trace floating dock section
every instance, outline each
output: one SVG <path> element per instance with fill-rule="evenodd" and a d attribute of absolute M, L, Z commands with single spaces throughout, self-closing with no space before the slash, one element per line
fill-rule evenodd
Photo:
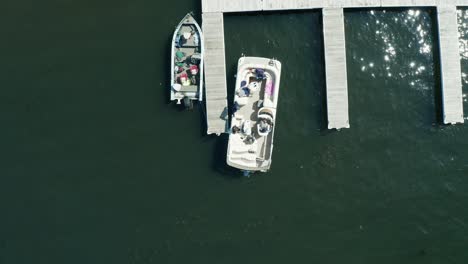
<path fill-rule="evenodd" d="M 205 75 L 205 93 L 207 125 L 207 134 L 217 134 L 226 133 L 228 116 L 227 111 L 227 93 L 226 76 L 225 53 L 223 13 L 218 12 L 214 13 L 204 13 L 202 16 L 202 28 L 204 35 L 204 44 L 205 48 L 204 53 Z"/>
<path fill-rule="evenodd" d="M 463 110 L 462 81 L 461 72 L 461 67 L 459 47 L 458 30 L 457 11 L 456 6 L 450 5 L 442 5 L 437 7 L 439 34 L 441 81 L 442 79 L 442 90 L 443 120 L 445 124 L 464 123 Z"/>
<path fill-rule="evenodd" d="M 347 69 L 346 64 L 346 54 L 343 8 L 323 8 L 323 29 L 324 43 L 325 59 L 326 81 L 327 114 L 328 118 L 328 129 L 334 129 L 349 128 L 348 101 Z"/>
<path fill-rule="evenodd" d="M 226 121 L 220 118 L 220 112 L 224 113 L 227 102 L 225 97 L 226 80 L 223 19 L 222 15 L 226 12 L 281 11 L 315 9 L 323 9 L 323 27 L 325 57 L 328 128 L 332 129 L 349 128 L 348 93 L 343 8 L 415 7 L 437 7 L 438 21 L 442 87 L 443 123 L 448 124 L 464 123 L 463 109 L 462 84 L 458 34 L 457 13 L 457 6 L 468 6 L 468 0 L 202 0 L 203 20 L 203 28 L 205 36 L 205 72 L 207 105 L 208 133 L 223 133 L 226 129 Z"/>

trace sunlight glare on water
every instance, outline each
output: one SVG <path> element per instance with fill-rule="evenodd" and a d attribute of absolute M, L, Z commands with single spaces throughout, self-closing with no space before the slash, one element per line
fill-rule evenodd
<path fill-rule="evenodd" d="M 427 70 L 428 62 L 432 61 L 432 47 L 433 43 L 432 32 L 432 21 L 427 12 L 422 14 L 420 10 L 416 9 L 410 9 L 405 11 L 394 13 L 393 20 L 386 19 L 387 15 L 386 9 L 378 13 L 374 10 L 369 11 L 371 19 L 375 22 L 373 24 L 367 23 L 366 26 L 370 29 L 374 30 L 376 45 L 381 46 L 383 61 L 374 68 L 374 62 L 369 58 L 360 57 L 360 61 L 362 62 L 361 71 L 366 72 L 373 78 L 380 72 L 384 71 L 386 78 L 395 78 L 407 80 L 415 89 L 421 89 L 426 90 L 431 88 L 423 83 L 419 76 L 424 74 L 428 70 L 428 74 L 432 74 L 433 65 Z M 399 57 L 398 50 L 417 47 L 419 53 L 428 59 L 418 63 L 412 60 L 406 67 L 401 67 L 399 60 L 405 59 Z M 403 43 L 400 40 L 391 29 L 397 27 L 404 31 L 398 34 L 405 34 L 405 31 L 413 36 L 407 42 Z M 397 21 L 405 21 L 401 26 Z"/>

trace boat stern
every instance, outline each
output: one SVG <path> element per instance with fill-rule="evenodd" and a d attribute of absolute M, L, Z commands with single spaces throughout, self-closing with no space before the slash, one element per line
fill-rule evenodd
<path fill-rule="evenodd" d="M 241 134 L 230 134 L 227 154 L 226 159 L 226 163 L 230 166 L 238 169 L 242 171 L 247 171 L 254 172 L 258 171 L 265 172 L 269 170 L 271 165 L 271 159 L 266 160 L 259 158 L 258 153 L 257 154 L 258 148 L 257 141 L 252 141 L 252 143 L 246 144 L 245 142 L 249 140 L 248 138 L 241 136 Z"/>

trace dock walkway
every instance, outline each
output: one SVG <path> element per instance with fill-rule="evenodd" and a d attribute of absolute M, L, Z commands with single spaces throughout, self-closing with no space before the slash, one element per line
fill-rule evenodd
<path fill-rule="evenodd" d="M 205 82 L 207 126 L 207 134 L 218 134 L 226 133 L 227 129 L 227 93 L 226 76 L 225 53 L 223 13 L 204 13 L 202 16 L 202 28 L 204 35 L 205 53 L 204 57 L 205 67 Z"/>
<path fill-rule="evenodd" d="M 468 6 L 468 0 L 202 0 L 202 13 L 213 12 L 227 13 L 230 12 L 244 12 L 284 10 L 318 9 L 327 8 L 368 8 L 391 7 L 427 7 L 450 6 Z"/>
<path fill-rule="evenodd" d="M 440 57 L 440 62 L 442 86 L 443 119 L 445 124 L 464 123 L 463 110 L 462 83 L 461 70 L 461 65 L 459 47 L 458 30 L 457 11 L 456 6 L 450 5 L 442 5 L 437 7 L 439 35 Z"/>
<path fill-rule="evenodd" d="M 326 79 L 328 125 L 329 129 L 349 128 L 348 97 L 348 90 L 346 68 L 346 56 L 343 12 L 343 8 L 413 7 L 427 6 L 437 8 L 438 20 L 442 89 L 443 120 L 445 124 L 464 123 L 461 70 L 458 35 L 457 6 L 468 6 L 468 0 L 202 0 L 203 24 L 206 44 L 205 57 L 205 70 L 208 125 L 208 133 L 219 133 L 226 128 L 226 121 L 219 118 L 220 112 L 224 111 L 227 104 L 226 97 L 226 80 L 223 21 L 223 13 L 230 12 L 279 11 L 313 9 L 323 9 L 323 20 Z"/>
<path fill-rule="evenodd" d="M 343 9 L 341 8 L 323 8 L 323 29 L 324 43 L 325 59 L 326 81 L 327 112 L 328 118 L 328 129 L 334 129 L 349 128 L 348 101 L 348 89 L 347 78 L 346 55 L 344 20 Z"/>

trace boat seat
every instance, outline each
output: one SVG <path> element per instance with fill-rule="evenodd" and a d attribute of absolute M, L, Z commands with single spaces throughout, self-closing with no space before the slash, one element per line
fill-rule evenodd
<path fill-rule="evenodd" d="M 252 162 L 252 163 L 257 161 L 257 156 L 252 154 L 248 154 L 250 155 L 232 155 L 231 154 L 230 159 L 235 160 L 239 160 L 247 162 Z"/>
<path fill-rule="evenodd" d="M 176 60 L 179 62 L 183 61 L 183 60 L 186 55 L 185 53 L 179 50 L 180 51 L 177 51 L 175 55 L 176 55 Z"/>
<path fill-rule="evenodd" d="M 256 154 L 256 150 L 249 149 L 245 149 L 243 150 L 234 150 L 231 152 L 231 156 L 234 155 L 249 155 Z"/>
<path fill-rule="evenodd" d="M 239 106 L 245 106 L 247 103 L 248 105 L 249 97 L 237 97 L 239 98 L 235 98 L 237 99 L 235 100 Z"/>
<path fill-rule="evenodd" d="M 189 85 L 187 86 L 182 86 L 180 90 L 178 91 L 183 92 L 197 92 L 198 90 L 198 86 L 194 85 Z"/>
<path fill-rule="evenodd" d="M 234 117 L 238 120 L 243 120 L 244 118 L 244 116 L 243 115 L 238 113 L 237 111 L 235 114 L 234 112 Z"/>
<path fill-rule="evenodd" d="M 266 107 L 274 107 L 274 104 L 273 103 L 270 99 L 266 98 L 265 98 L 263 102 L 263 106 Z"/>

